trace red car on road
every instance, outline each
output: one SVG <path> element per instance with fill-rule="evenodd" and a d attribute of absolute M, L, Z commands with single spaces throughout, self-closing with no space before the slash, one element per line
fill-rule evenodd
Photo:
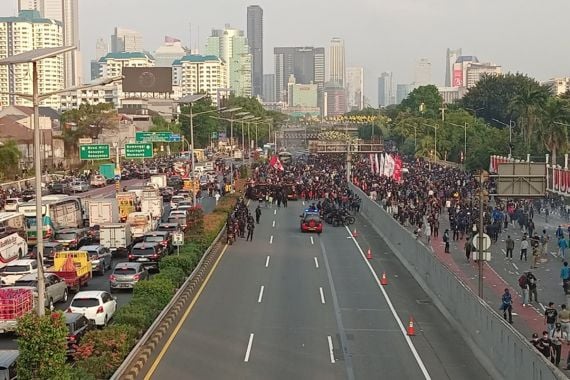
<path fill-rule="evenodd" d="M 320 216 L 317 212 L 313 213 L 314 212 L 305 212 L 302 217 L 300 222 L 300 226 L 301 232 L 314 232 L 321 233 L 323 230 L 323 222 Z"/>

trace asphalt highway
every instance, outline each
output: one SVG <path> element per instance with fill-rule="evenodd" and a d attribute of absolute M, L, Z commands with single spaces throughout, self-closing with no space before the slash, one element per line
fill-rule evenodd
<path fill-rule="evenodd" d="M 288 208 L 263 209 L 262 223 L 256 226 L 253 243 L 240 239 L 233 245 L 226 248 L 195 302 L 186 311 L 185 315 L 166 344 L 155 352 L 139 377 L 147 379 L 394 379 L 488 379 L 489 375 L 456 331 L 452 329 L 427 296 L 375 232 L 359 217 L 355 226 L 359 232 L 354 239 L 348 229 L 327 226 L 321 235 L 299 233 L 299 216 L 304 208 L 303 202 L 290 202 Z M 406 330 L 411 315 L 415 322 L 416 336 L 407 337 Z M 383 270 L 387 272 L 390 283 L 383 288 L 377 281 Z M 373 260 L 367 260 L 365 254 L 369 246 L 374 253 Z"/>

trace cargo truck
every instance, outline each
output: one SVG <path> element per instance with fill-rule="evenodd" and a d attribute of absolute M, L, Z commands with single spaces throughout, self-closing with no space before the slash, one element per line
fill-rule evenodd
<path fill-rule="evenodd" d="M 84 251 L 61 251 L 55 253 L 53 266 L 47 269 L 47 272 L 53 273 L 64 279 L 69 289 L 76 292 L 80 290 L 81 286 L 87 285 L 92 276 L 92 267 L 88 252 Z"/>
<path fill-rule="evenodd" d="M 132 235 L 130 225 L 125 223 L 113 223 L 109 224 L 104 224 L 100 226 L 100 244 L 110 250 L 112 254 L 119 254 L 128 253 L 132 245 Z"/>
<path fill-rule="evenodd" d="M 32 289 L 24 288 L 8 288 L 0 288 L 0 333 L 3 333 L 16 331 L 18 319 L 24 315 L 34 310 L 35 302 L 35 297 Z"/>
<path fill-rule="evenodd" d="M 155 175 L 151 176 L 150 181 L 152 184 L 156 184 L 160 190 L 161 189 L 167 187 L 167 175 L 165 174 L 157 174 L 159 175 Z"/>
<path fill-rule="evenodd" d="M 142 240 L 145 233 L 149 232 L 154 230 L 157 224 L 149 212 L 133 212 L 128 215 L 127 222 L 130 226 L 132 235 L 132 239 L 136 242 Z"/>
<path fill-rule="evenodd" d="M 88 204 L 89 227 L 110 223 L 113 223 L 113 205 L 110 201 L 106 201 L 90 200 Z"/>
<path fill-rule="evenodd" d="M 115 165 L 114 163 L 110 163 L 108 164 L 101 164 L 99 168 L 99 173 L 103 176 L 108 180 L 110 180 L 114 179 L 115 173 Z"/>
<path fill-rule="evenodd" d="M 136 199 L 136 194 L 133 192 L 121 192 L 116 195 L 119 211 L 119 218 L 120 222 L 125 222 L 129 214 L 136 211 L 137 200 Z"/>

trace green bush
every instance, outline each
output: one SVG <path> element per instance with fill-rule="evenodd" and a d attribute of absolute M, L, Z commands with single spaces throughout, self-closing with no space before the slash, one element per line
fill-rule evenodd
<path fill-rule="evenodd" d="M 179 269 L 183 271 L 183 275 L 188 275 L 192 272 L 196 265 L 193 256 L 189 255 L 181 255 L 179 256 L 169 256 L 165 257 L 160 261 L 159 265 L 161 273 L 164 269 L 173 268 Z"/>
<path fill-rule="evenodd" d="M 25 315 L 19 319 L 17 328 L 19 356 L 18 361 L 18 378 L 26 380 L 31 379 L 63 379 L 67 378 L 68 368 L 66 364 L 67 356 L 67 340 L 68 330 L 62 312 L 54 312 L 40 317 L 34 312 Z"/>
<path fill-rule="evenodd" d="M 133 292 L 133 300 L 136 301 L 146 302 L 153 307 L 156 307 L 160 309 L 164 308 L 168 303 L 172 297 L 175 291 L 173 284 L 169 280 L 151 278 L 150 280 L 138 282 L 135 286 Z"/>
<path fill-rule="evenodd" d="M 136 329 L 139 335 L 150 326 L 156 317 L 160 313 L 160 309 L 158 309 L 152 305 L 145 302 L 134 302 L 132 301 L 118 309 L 113 318 L 113 323 L 116 324 L 132 326 Z"/>
<path fill-rule="evenodd" d="M 154 277 L 154 279 L 165 280 L 170 281 L 175 288 L 179 288 L 184 282 L 187 276 L 184 271 L 180 268 L 174 267 L 168 267 L 161 270 L 159 274 Z"/>
<path fill-rule="evenodd" d="M 129 352 L 135 342 L 136 332 L 135 327 L 123 325 L 115 324 L 108 326 L 102 330 L 92 330 L 86 333 L 81 342 L 74 356 L 78 368 L 87 372 L 97 379 L 104 379 L 109 378 L 120 365 Z"/>

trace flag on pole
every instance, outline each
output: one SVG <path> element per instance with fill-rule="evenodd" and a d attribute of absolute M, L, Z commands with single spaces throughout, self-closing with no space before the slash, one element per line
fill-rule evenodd
<path fill-rule="evenodd" d="M 282 171 L 284 170 L 284 168 L 282 164 L 276 155 L 273 155 L 269 163 L 270 167 L 272 167 L 275 169 Z"/>
<path fill-rule="evenodd" d="M 378 174 L 380 175 L 384 175 L 385 159 L 385 155 L 381 153 L 380 156 L 380 160 Z"/>
<path fill-rule="evenodd" d="M 395 164 L 394 167 L 394 171 L 393 178 L 396 182 L 400 182 L 402 178 L 402 160 L 400 156 L 396 156 L 394 160 Z"/>
<path fill-rule="evenodd" d="M 375 161 L 372 153 L 369 154 L 370 168 L 371 172 L 374 174 L 376 170 L 375 165 Z"/>
<path fill-rule="evenodd" d="M 380 172 L 380 167 L 379 163 L 378 154 L 376 154 L 374 155 L 375 159 L 375 164 L 376 170 L 375 174 L 379 174 Z"/>

